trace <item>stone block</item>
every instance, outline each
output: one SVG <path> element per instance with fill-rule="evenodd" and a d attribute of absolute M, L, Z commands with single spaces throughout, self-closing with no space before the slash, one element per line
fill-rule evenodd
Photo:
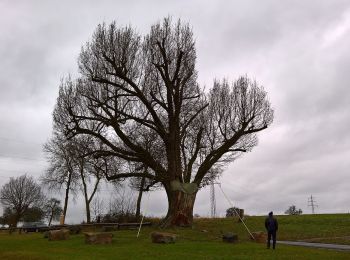
<path fill-rule="evenodd" d="M 256 231 L 258 232 L 253 232 L 252 234 L 254 238 L 254 241 L 258 243 L 266 243 L 267 241 L 267 234 L 265 232 L 261 231 Z M 253 239 L 251 236 L 250 238 L 253 240 Z"/>
<path fill-rule="evenodd" d="M 175 243 L 177 235 L 176 234 L 161 232 L 152 232 L 151 234 L 151 238 L 153 243 L 164 243 L 166 244 L 171 243 Z"/>
<path fill-rule="evenodd" d="M 109 232 L 86 232 L 85 234 L 84 232 L 85 238 L 85 243 L 88 244 L 111 244 L 112 242 L 112 240 L 113 234 Z"/>
<path fill-rule="evenodd" d="M 70 231 L 67 229 L 62 229 L 60 230 L 53 230 L 49 231 L 48 235 L 48 239 L 49 241 L 66 240 L 70 237 L 69 236 Z"/>

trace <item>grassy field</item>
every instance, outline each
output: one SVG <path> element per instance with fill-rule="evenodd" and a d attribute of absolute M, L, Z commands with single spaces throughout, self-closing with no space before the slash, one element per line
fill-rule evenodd
<path fill-rule="evenodd" d="M 40 234 L 0 234 L 0 259 L 157 259 L 175 259 L 179 260 L 192 259 L 350 259 L 350 252 L 342 252 L 320 249 L 313 249 L 280 245 L 275 251 L 266 249 L 264 244 L 258 244 L 250 241 L 242 224 L 232 219 L 196 219 L 192 229 L 179 228 L 165 230 L 178 234 L 178 241 L 174 244 L 151 244 L 150 239 L 150 233 L 158 228 L 154 227 L 143 228 L 140 237 L 136 238 L 137 230 L 125 230 L 114 232 L 113 245 L 85 245 L 83 235 L 72 235 L 68 241 L 48 241 Z M 350 214 L 335 214 L 332 215 L 278 216 L 280 229 L 278 235 L 279 240 L 309 240 L 318 239 L 314 242 L 326 242 L 350 244 L 350 240 L 346 237 L 350 235 Z M 249 217 L 246 222 L 249 228 L 253 231 L 263 230 L 264 217 Z M 239 236 L 240 242 L 236 244 L 228 244 L 221 242 L 221 232 L 236 232 Z"/>

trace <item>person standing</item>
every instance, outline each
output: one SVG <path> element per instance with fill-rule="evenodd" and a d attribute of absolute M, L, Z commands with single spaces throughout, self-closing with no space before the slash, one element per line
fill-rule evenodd
<path fill-rule="evenodd" d="M 267 247 L 269 250 L 270 246 L 270 241 L 272 237 L 273 243 L 273 249 L 275 249 L 276 243 L 276 235 L 278 228 L 278 224 L 277 219 L 273 217 L 273 212 L 270 212 L 268 216 L 265 220 L 265 227 L 268 233 Z"/>

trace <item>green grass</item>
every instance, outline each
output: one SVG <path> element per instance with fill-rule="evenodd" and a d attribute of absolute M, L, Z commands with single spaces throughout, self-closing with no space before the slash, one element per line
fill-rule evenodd
<path fill-rule="evenodd" d="M 266 249 L 264 244 L 258 244 L 250 241 L 243 225 L 232 219 L 196 219 L 192 229 L 179 228 L 165 230 L 179 235 L 177 243 L 167 245 L 150 243 L 150 233 L 158 228 L 142 228 L 141 236 L 137 239 L 135 230 L 126 230 L 114 232 L 113 244 L 109 245 L 85 245 L 83 235 L 72 236 L 66 241 L 48 241 L 40 234 L 0 234 L 0 259 L 175 259 L 179 260 L 192 259 L 350 259 L 350 252 L 342 252 L 320 249 L 314 249 L 281 245 L 275 251 Z M 301 240 L 315 238 L 343 237 L 350 235 L 350 214 L 337 214 L 334 215 L 278 216 L 279 226 L 278 239 L 289 240 Z M 253 231 L 263 230 L 264 217 L 249 217 L 246 222 L 249 228 Z M 239 236 L 240 242 L 236 244 L 226 244 L 221 241 L 221 232 L 236 232 Z"/>

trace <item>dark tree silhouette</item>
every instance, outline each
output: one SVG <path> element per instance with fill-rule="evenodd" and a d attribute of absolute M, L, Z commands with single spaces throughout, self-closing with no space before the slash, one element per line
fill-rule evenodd
<path fill-rule="evenodd" d="M 16 178 L 10 178 L 10 181 L 3 186 L 0 191 L 0 201 L 4 207 L 10 209 L 14 216 L 13 222 L 14 226 L 17 226 L 17 223 L 23 218 L 30 208 L 35 207 L 39 207 L 44 198 L 44 196 L 39 185 L 33 180 L 33 178 L 26 175 L 21 176 Z"/>
<path fill-rule="evenodd" d="M 302 214 L 302 210 L 301 209 L 297 209 L 295 205 L 293 205 L 289 207 L 285 212 L 285 214 L 292 215 L 300 215 Z"/>
<path fill-rule="evenodd" d="M 67 136 L 88 135 L 100 140 L 104 145 L 104 149 L 95 152 L 100 156 L 115 156 L 125 163 L 116 174 L 106 176 L 107 180 L 131 177 L 144 177 L 163 186 L 167 194 L 169 207 L 162 225 L 191 225 L 193 218 L 193 207 L 198 189 L 208 184 L 211 178 L 216 178 L 225 164 L 234 160 L 240 153 L 250 151 L 257 143 L 256 133 L 267 128 L 272 123 L 273 113 L 265 91 L 257 82 L 242 77 L 231 84 L 225 80 L 214 82 L 214 86 L 207 92 L 202 91 L 197 83 L 196 54 L 192 31 L 189 25 L 181 22 L 172 23 L 169 17 L 151 27 L 151 32 L 142 38 L 132 27 L 117 27 L 115 23 L 99 25 L 93 35 L 92 40 L 83 47 L 79 59 L 79 66 L 81 77 L 76 80 L 68 78 L 62 82 L 54 114 L 54 124 L 64 128 Z M 146 172 L 131 166 L 135 163 L 148 167 Z"/>
<path fill-rule="evenodd" d="M 71 140 L 67 140 L 66 137 L 56 130 L 53 136 L 44 146 L 44 151 L 48 157 L 49 167 L 41 178 L 41 182 L 51 190 L 58 191 L 64 189 L 65 191 L 65 196 L 63 209 L 63 213 L 64 223 L 66 217 L 68 205 L 69 197 L 71 193 L 76 196 L 78 187 L 79 175 L 75 168 L 74 154 L 75 148 L 73 143 Z"/>
<path fill-rule="evenodd" d="M 143 194 L 145 187 L 146 183 L 146 176 L 145 178 L 144 176 L 139 179 L 138 191 L 138 195 L 136 205 L 136 211 L 135 216 L 138 220 L 140 217 L 141 203 Z"/>
<path fill-rule="evenodd" d="M 91 203 L 91 208 L 94 222 L 100 223 L 102 215 L 104 214 L 105 208 L 105 203 L 104 199 L 100 199 L 98 195 L 96 196 L 95 196 Z"/>
<path fill-rule="evenodd" d="M 101 144 L 91 137 L 89 136 L 78 136 L 68 139 L 61 134 L 61 129 L 57 128 L 53 137 L 44 147 L 44 151 L 48 154 L 50 166 L 47 170 L 42 178 L 42 182 L 49 187 L 49 189 L 59 190 L 65 187 L 65 199 L 63 211 L 64 219 L 66 215 L 69 193 L 72 192 L 75 197 L 79 189 L 82 191 L 84 199 L 86 212 L 86 219 L 87 223 L 91 222 L 90 204 L 97 191 L 102 179 L 111 171 L 115 172 L 118 165 L 117 160 L 114 158 L 109 156 L 101 157 L 96 157 L 93 152 L 101 149 Z"/>
<path fill-rule="evenodd" d="M 144 176 L 140 177 L 134 177 L 130 179 L 130 181 L 129 185 L 133 190 L 137 191 L 138 194 L 136 202 L 136 208 L 135 215 L 136 219 L 138 219 L 142 216 L 140 214 L 142 197 L 144 192 L 149 192 L 158 189 L 159 187 L 158 183 L 156 181 L 149 179 Z M 140 170 L 144 170 L 147 174 L 147 167 L 140 166 Z"/>
<path fill-rule="evenodd" d="M 42 207 L 42 204 L 40 208 L 39 206 L 28 208 L 21 219 L 21 221 L 26 222 L 38 222 L 43 220 L 45 216 L 45 213 Z"/>
<path fill-rule="evenodd" d="M 87 136 L 80 136 L 71 140 L 74 142 L 74 152 L 73 159 L 75 160 L 77 171 L 80 177 L 81 185 L 84 198 L 86 213 L 86 217 L 87 223 L 91 223 L 91 217 L 90 206 L 91 202 L 95 195 L 98 189 L 100 183 L 103 177 L 103 170 L 109 167 L 108 160 L 104 160 L 93 156 L 90 151 L 92 150 L 99 149 L 95 145 L 94 141 L 91 137 Z M 90 182 L 92 185 L 92 189 L 89 191 Z"/>
<path fill-rule="evenodd" d="M 0 217 L 0 223 L 2 226 L 7 225 L 11 227 L 15 226 L 15 217 L 16 219 L 15 213 L 12 209 L 7 207 L 5 208 L 4 209 L 3 215 L 4 216 Z"/>
<path fill-rule="evenodd" d="M 51 199 L 47 200 L 45 204 L 43 209 L 48 220 L 48 225 L 51 226 L 52 221 L 55 220 L 59 220 L 60 216 L 63 211 L 62 207 L 60 205 L 61 201 L 55 198 L 49 198 Z"/>
<path fill-rule="evenodd" d="M 226 217 L 235 217 L 239 216 L 240 209 L 236 207 L 231 207 L 227 209 L 226 212 Z"/>

